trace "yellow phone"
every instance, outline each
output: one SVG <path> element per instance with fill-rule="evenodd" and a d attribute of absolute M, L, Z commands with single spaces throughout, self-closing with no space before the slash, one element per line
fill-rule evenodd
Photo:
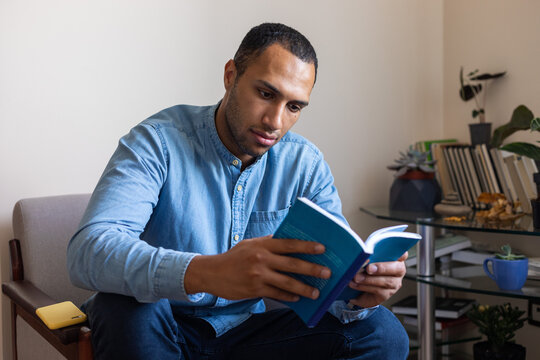
<path fill-rule="evenodd" d="M 52 330 L 72 325 L 86 321 L 87 317 L 77 306 L 70 301 L 64 301 L 66 302 L 57 303 L 52 305 L 41 307 L 36 310 L 36 313 L 48 328 Z"/>

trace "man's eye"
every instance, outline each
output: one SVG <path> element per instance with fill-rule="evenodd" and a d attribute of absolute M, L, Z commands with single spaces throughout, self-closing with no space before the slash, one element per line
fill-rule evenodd
<path fill-rule="evenodd" d="M 295 113 L 300 111 L 301 109 L 301 107 L 297 105 L 291 104 L 290 106 L 289 104 L 289 109 L 291 112 L 295 112 Z"/>
<path fill-rule="evenodd" d="M 264 99 L 270 99 L 272 97 L 272 93 L 269 92 L 264 90 L 259 90 L 259 91 L 261 95 Z"/>

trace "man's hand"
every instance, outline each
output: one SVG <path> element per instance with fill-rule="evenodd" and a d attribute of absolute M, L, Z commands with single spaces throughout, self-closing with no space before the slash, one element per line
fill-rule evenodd
<path fill-rule="evenodd" d="M 370 264 L 366 267 L 364 272 L 357 273 L 349 285 L 352 288 L 363 292 L 360 296 L 349 301 L 354 305 L 360 306 L 366 308 L 378 305 L 388 299 L 398 291 L 402 285 L 402 280 L 406 271 L 406 267 L 404 263 L 408 256 L 407 252 L 394 262 L 387 262 Z"/>
<path fill-rule="evenodd" d="M 202 255 L 194 257 L 189 265 L 184 278 L 185 291 L 189 294 L 205 292 L 221 297 L 232 300 L 260 297 L 268 297 L 285 301 L 297 301 L 301 295 L 315 300 L 319 295 L 319 291 L 283 273 L 289 272 L 313 276 L 325 279 L 331 277 L 330 269 L 286 255 L 293 253 L 322 254 L 325 250 L 323 245 L 315 242 L 290 239 L 275 239 L 270 235 L 263 237 L 243 240 L 225 253 L 217 255 Z"/>

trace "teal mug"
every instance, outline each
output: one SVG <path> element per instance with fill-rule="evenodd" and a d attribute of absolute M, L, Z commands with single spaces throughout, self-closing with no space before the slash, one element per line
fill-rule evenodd
<path fill-rule="evenodd" d="M 520 290 L 523 286 L 527 278 L 528 268 L 528 260 L 527 258 L 516 260 L 504 260 L 493 257 L 484 260 L 483 267 L 486 274 L 495 281 L 501 290 Z M 491 264 L 492 271 L 490 271 L 489 266 L 490 262 Z"/>

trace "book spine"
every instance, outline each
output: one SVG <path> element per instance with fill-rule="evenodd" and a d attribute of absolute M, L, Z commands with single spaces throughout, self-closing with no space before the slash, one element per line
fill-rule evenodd
<path fill-rule="evenodd" d="M 486 163 L 489 175 L 491 180 L 494 187 L 494 191 L 495 193 L 499 193 L 501 192 L 496 175 L 493 169 L 491 157 L 489 153 L 485 144 L 481 144 L 481 148 L 482 152 L 483 153 L 486 160 Z"/>
<path fill-rule="evenodd" d="M 514 200 L 508 184 L 508 177 L 505 173 L 504 165 L 500 151 L 499 149 L 493 148 L 489 150 L 495 167 L 497 175 L 501 185 L 502 190 L 505 196 L 508 201 L 513 203 Z"/>
<path fill-rule="evenodd" d="M 517 197 L 520 203 L 523 212 L 528 213 L 532 213 L 532 208 L 526 193 L 525 188 L 520 177 L 516 166 L 515 161 L 516 156 L 512 155 L 505 158 L 504 160 L 508 168 L 511 179 L 517 193 Z"/>
<path fill-rule="evenodd" d="M 317 325 L 317 324 L 324 315 L 326 311 L 342 292 L 369 257 L 371 255 L 367 253 L 361 253 L 355 260 L 343 275 L 340 280 L 333 289 L 327 296 L 312 316 L 307 322 L 307 327 L 313 327 Z"/>
<path fill-rule="evenodd" d="M 516 167 L 521 178 L 527 195 L 528 199 L 535 199 L 535 185 L 533 181 L 532 175 L 529 174 L 526 168 L 525 161 L 523 156 L 518 156 L 516 160 Z"/>
<path fill-rule="evenodd" d="M 475 148 L 471 146 L 470 150 L 471 156 L 475 165 L 476 171 L 477 174 L 480 181 L 481 187 L 482 192 L 490 193 L 489 184 L 486 175 L 483 169 L 481 160 L 479 155 Z"/>
<path fill-rule="evenodd" d="M 476 145 L 475 150 L 480 160 L 482 166 L 483 172 L 485 175 L 487 181 L 488 187 L 488 192 L 491 193 L 495 193 L 495 189 L 488 171 L 487 165 L 484 153 L 482 151 L 481 145 Z"/>
<path fill-rule="evenodd" d="M 453 159 L 454 163 L 454 167 L 456 171 L 457 178 L 461 193 L 462 193 L 465 200 L 465 204 L 469 206 L 474 207 L 473 201 L 467 185 L 465 175 L 462 170 L 462 167 L 458 152 L 457 147 L 453 147 L 448 150 L 450 150 L 450 154 Z"/>
<path fill-rule="evenodd" d="M 446 165 L 447 170 L 452 186 L 453 191 L 457 194 L 459 199 L 462 204 L 464 204 L 464 200 L 460 194 L 456 178 L 455 170 L 453 168 L 450 157 L 448 147 L 443 147 L 442 150 L 442 155 L 444 158 Z"/>

